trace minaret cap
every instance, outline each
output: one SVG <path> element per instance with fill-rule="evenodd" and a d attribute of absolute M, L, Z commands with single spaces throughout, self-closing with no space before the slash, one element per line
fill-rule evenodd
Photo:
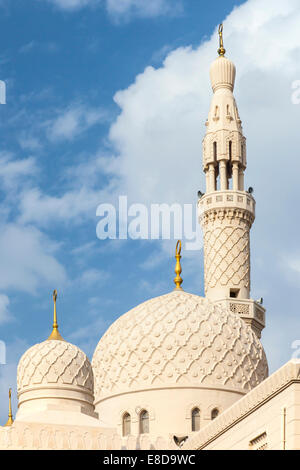
<path fill-rule="evenodd" d="M 228 89 L 233 91 L 234 87 L 236 72 L 235 64 L 225 57 L 225 50 L 223 40 L 223 24 L 220 24 L 218 32 L 219 36 L 219 47 L 218 52 L 219 56 L 212 64 L 210 68 L 210 77 L 213 90 L 215 93 L 219 88 Z"/>
<path fill-rule="evenodd" d="M 176 261 L 175 272 L 176 276 L 174 280 L 175 286 L 176 284 L 175 290 L 182 290 L 181 283 L 182 285 L 183 280 L 180 275 L 182 271 L 180 260 L 181 258 L 181 248 L 182 248 L 181 244 L 181 240 L 178 240 L 176 246 L 176 252 L 175 257 Z"/>
<path fill-rule="evenodd" d="M 55 340 L 64 341 L 58 330 L 57 316 L 56 305 L 57 296 L 57 292 L 56 288 L 53 292 L 54 310 L 54 311 L 53 330 L 51 334 L 48 339 L 49 340 Z"/>
<path fill-rule="evenodd" d="M 11 395 L 11 387 L 9 390 L 9 407 L 8 420 L 5 425 L 5 427 L 12 426 L 13 422 L 14 422 L 12 412 Z"/>

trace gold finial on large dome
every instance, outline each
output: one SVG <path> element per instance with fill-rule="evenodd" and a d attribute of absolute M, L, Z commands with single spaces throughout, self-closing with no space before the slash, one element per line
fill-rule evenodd
<path fill-rule="evenodd" d="M 182 290 L 181 285 L 183 281 L 183 280 L 180 275 L 182 271 L 180 260 L 181 258 L 181 250 L 182 246 L 181 244 L 181 240 L 178 240 L 176 246 L 176 256 L 175 254 L 176 263 L 175 272 L 176 276 L 174 280 L 176 287 L 175 289 Z"/>
<path fill-rule="evenodd" d="M 218 32 L 219 34 L 219 47 L 218 52 L 219 56 L 224 56 L 226 52 L 225 47 L 224 49 L 223 36 L 223 25 L 222 22 L 219 26 Z"/>
<path fill-rule="evenodd" d="M 54 313 L 53 330 L 48 340 L 55 340 L 64 341 L 58 330 L 57 316 L 56 305 L 57 295 L 57 291 L 56 288 L 53 292 L 54 309 Z"/>
<path fill-rule="evenodd" d="M 5 427 L 11 426 L 13 423 L 14 422 L 12 413 L 11 396 L 11 387 L 9 390 L 9 407 L 8 420 L 6 424 L 5 423 Z"/>

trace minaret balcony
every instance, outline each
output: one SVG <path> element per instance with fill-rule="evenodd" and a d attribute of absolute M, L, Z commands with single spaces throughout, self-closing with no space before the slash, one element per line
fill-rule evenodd
<path fill-rule="evenodd" d="M 251 299 L 240 299 L 227 298 L 216 301 L 216 303 L 220 304 L 232 312 L 236 314 L 245 321 L 249 325 L 259 338 L 261 337 L 261 332 L 265 325 L 265 308 L 258 302 Z"/>
<path fill-rule="evenodd" d="M 255 215 L 255 201 L 252 195 L 245 191 L 226 190 L 222 191 L 217 190 L 209 193 L 204 194 L 198 201 L 199 217 L 208 211 L 210 211 L 213 209 L 240 209 L 244 211 L 248 211 L 254 219 Z"/>

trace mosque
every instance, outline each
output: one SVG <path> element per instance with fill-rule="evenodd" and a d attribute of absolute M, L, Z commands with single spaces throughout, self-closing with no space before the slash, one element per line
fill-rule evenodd
<path fill-rule="evenodd" d="M 9 394 L 9 416 L 6 425 L 0 428 L 0 449 L 71 449 L 116 450 L 122 449 L 197 450 L 241 449 L 245 450 L 286 449 L 300 449 L 300 361 L 294 358 L 269 377 L 267 359 L 260 339 L 265 323 L 265 311 L 262 300 L 254 301 L 250 296 L 250 230 L 255 218 L 255 203 L 252 188 L 245 190 L 244 179 L 247 164 L 246 143 L 236 102 L 233 94 L 236 71 L 235 65 L 225 56 L 222 29 L 220 24 L 218 58 L 211 64 L 210 73 L 213 95 L 206 125 L 206 134 L 203 141 L 203 168 L 206 178 L 206 193 L 199 193 L 198 208 L 204 239 L 204 261 L 205 297 L 186 293 L 181 286 L 181 241 L 176 244 L 175 290 L 145 302 L 121 316 L 109 328 L 98 343 L 91 362 L 78 347 L 65 341 L 58 330 L 56 307 L 57 291 L 53 292 L 54 308 L 53 331 L 47 340 L 33 346 L 21 357 L 17 370 L 18 410 L 14 421 Z"/>

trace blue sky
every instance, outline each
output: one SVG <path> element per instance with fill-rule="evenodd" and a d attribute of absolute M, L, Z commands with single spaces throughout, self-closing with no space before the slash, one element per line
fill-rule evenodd
<path fill-rule="evenodd" d="M 224 20 L 225 47 L 237 68 L 236 96 L 248 143 L 248 166 L 246 182 L 254 186 L 258 217 L 252 230 L 252 293 L 254 298 L 264 297 L 267 310 L 267 327 L 262 337 L 272 372 L 292 355 L 291 343 L 300 337 L 298 302 L 300 273 L 298 176 L 299 172 L 299 107 L 291 103 L 292 83 L 300 78 L 300 36 L 299 29 L 300 7 L 296 1 L 259 0 L 214 2 L 213 7 L 197 0 L 94 0 L 0 0 L 0 77 L 7 85 L 7 105 L 1 105 L 0 190 L 0 339 L 7 343 L 7 365 L 0 367 L 0 419 L 5 420 L 5 398 L 9 384 L 15 389 L 16 365 L 22 353 L 30 346 L 47 338 L 51 330 L 52 314 L 52 290 L 57 287 L 60 331 L 66 339 L 79 345 L 90 357 L 98 341 L 108 326 L 120 315 L 146 299 L 171 291 L 174 274 L 174 241 L 101 241 L 96 238 L 96 208 L 100 202 L 114 202 L 119 195 L 126 194 L 130 201 L 145 203 L 164 202 L 196 203 L 197 190 L 205 184 L 201 169 L 202 149 L 201 143 L 211 95 L 208 70 L 216 55 L 217 43 L 216 26 Z M 184 289 L 203 295 L 203 261 L 201 252 L 185 252 L 183 260 Z"/>

